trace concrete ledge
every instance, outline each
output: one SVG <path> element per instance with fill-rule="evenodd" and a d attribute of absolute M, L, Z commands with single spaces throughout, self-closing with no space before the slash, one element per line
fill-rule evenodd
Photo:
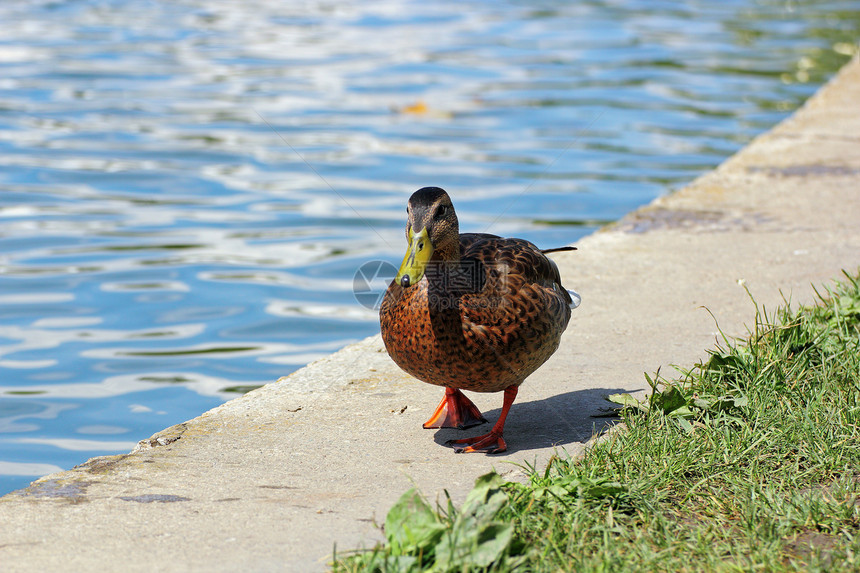
<path fill-rule="evenodd" d="M 445 489 L 460 500 L 477 476 L 493 468 L 515 480 L 522 462 L 542 464 L 559 448 L 576 455 L 604 420 L 595 418 L 607 393 L 645 389 L 643 374 L 671 364 L 691 365 L 713 346 L 717 328 L 706 307 L 727 334 L 743 334 L 755 311 L 739 281 L 743 280 L 760 304 L 772 309 L 786 297 L 795 302 L 814 302 L 812 288 L 860 267 L 860 63 L 855 60 L 794 115 L 695 183 L 634 213 L 618 223 L 579 242 L 580 251 L 555 255 L 566 283 L 584 296 L 557 354 L 524 384 L 505 429 L 510 451 L 501 456 L 457 455 L 441 444 L 458 432 L 422 430 L 421 425 L 441 397 L 441 390 L 407 377 L 387 358 L 378 336 L 369 338 L 282 379 L 147 439 L 131 454 L 94 459 L 72 470 L 48 476 L 0 499 L 0 562 L 4 571 L 83 570 L 152 571 L 323 570 L 335 542 L 341 550 L 373 544 L 380 536 L 372 520 L 382 521 L 389 507 L 406 488 L 417 484 L 431 499 Z M 499 415 L 501 395 L 472 395 L 491 422 Z"/>

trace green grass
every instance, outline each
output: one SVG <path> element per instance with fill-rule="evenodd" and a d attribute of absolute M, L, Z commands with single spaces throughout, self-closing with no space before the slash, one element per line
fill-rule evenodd
<path fill-rule="evenodd" d="M 412 489 L 389 511 L 385 524 L 386 542 L 371 550 L 335 556 L 334 571 L 860 571 L 860 281 L 846 273 L 846 280 L 819 295 L 819 305 L 792 311 L 787 305 L 770 317 L 756 305 L 756 321 L 746 340 L 725 340 L 703 362 L 671 379 L 647 377 L 654 392 L 641 404 L 626 395 L 614 395 L 623 427 L 589 450 L 581 460 L 554 456 L 544 469 L 529 468 L 529 484 L 504 483 L 496 473 L 480 477 L 462 507 L 432 507 Z"/>

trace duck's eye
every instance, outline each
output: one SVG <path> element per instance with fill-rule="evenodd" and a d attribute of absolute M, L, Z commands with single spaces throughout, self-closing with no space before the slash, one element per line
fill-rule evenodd
<path fill-rule="evenodd" d="M 440 205 L 436 210 L 436 211 L 434 215 L 434 219 L 440 219 L 445 216 L 446 216 L 448 210 L 446 205 Z"/>

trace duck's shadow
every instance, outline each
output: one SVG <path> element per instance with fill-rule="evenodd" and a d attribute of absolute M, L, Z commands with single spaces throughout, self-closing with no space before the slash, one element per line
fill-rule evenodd
<path fill-rule="evenodd" d="M 606 400 L 608 394 L 628 392 L 630 390 L 599 388 L 573 391 L 539 400 L 512 404 L 504 430 L 508 454 L 518 452 L 584 442 L 613 424 L 614 418 L 598 417 L 613 405 Z M 489 423 L 462 430 L 443 428 L 434 433 L 434 441 L 445 446 L 448 441 L 487 433 L 500 415 L 501 408 L 482 412 Z M 499 402 L 503 396 L 499 393 Z"/>

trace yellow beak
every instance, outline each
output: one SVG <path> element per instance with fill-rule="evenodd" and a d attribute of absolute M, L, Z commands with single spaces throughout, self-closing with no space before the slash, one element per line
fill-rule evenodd
<path fill-rule="evenodd" d="M 396 275 L 395 280 L 404 288 L 418 283 L 424 275 L 426 266 L 433 253 L 433 246 L 430 240 L 426 227 L 415 236 L 410 225 L 407 232 L 408 246 L 406 254 L 402 263 Z"/>

